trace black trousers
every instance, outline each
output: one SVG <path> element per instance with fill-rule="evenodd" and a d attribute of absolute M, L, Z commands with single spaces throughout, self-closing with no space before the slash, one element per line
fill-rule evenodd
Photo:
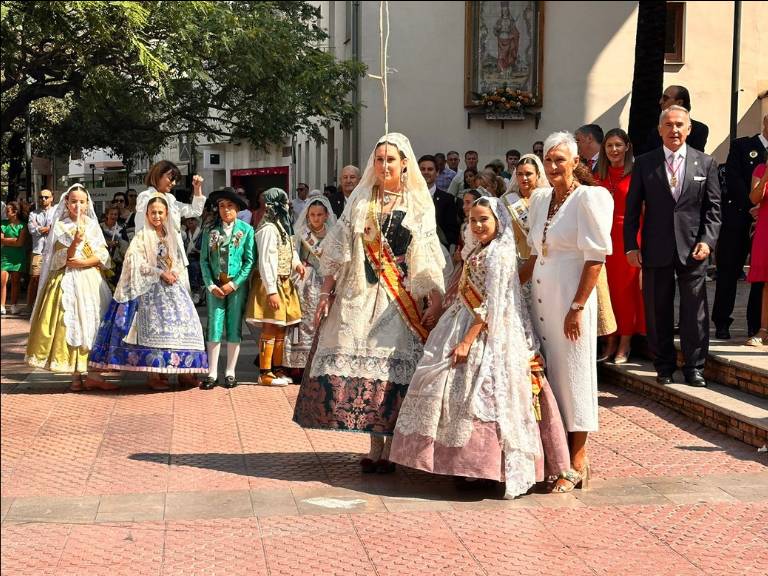
<path fill-rule="evenodd" d="M 649 347 L 654 357 L 654 365 L 658 375 L 671 376 L 677 367 L 674 343 L 674 316 L 675 278 L 680 291 L 679 325 L 681 346 L 684 358 L 683 372 L 687 374 L 694 369 L 703 369 L 708 351 L 709 339 L 709 319 L 706 286 L 706 262 L 692 266 L 684 266 L 676 260 L 675 264 L 663 267 L 651 268 L 643 267 L 643 297 L 645 306 L 647 335 Z"/>
<path fill-rule="evenodd" d="M 728 328 L 733 321 L 732 315 L 736 297 L 738 281 L 751 248 L 751 242 L 749 231 L 752 221 L 751 215 L 746 211 L 726 208 L 716 250 L 716 258 L 717 274 L 715 298 L 712 313 L 712 319 L 717 328 Z M 763 283 L 752 283 L 750 290 L 747 308 L 747 331 L 750 336 L 760 329 L 760 323 Z"/>

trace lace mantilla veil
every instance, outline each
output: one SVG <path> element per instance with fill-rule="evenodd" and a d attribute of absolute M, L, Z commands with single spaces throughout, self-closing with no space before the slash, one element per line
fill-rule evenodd
<path fill-rule="evenodd" d="M 505 458 L 506 497 L 512 498 L 526 492 L 535 482 L 535 459 L 541 457 L 538 426 L 532 404 L 530 361 L 538 347 L 536 343 L 528 310 L 523 297 L 518 275 L 517 254 L 513 230 L 509 215 L 497 198 L 483 198 L 488 201 L 499 225 L 498 237 L 488 246 L 486 257 L 487 270 L 486 283 L 486 319 L 488 334 L 486 355 L 477 376 L 480 381 L 491 379 L 496 385 L 493 401 L 480 395 L 475 400 L 472 410 L 475 417 L 481 420 L 498 422 Z"/>
<path fill-rule="evenodd" d="M 36 310 L 45 296 L 44 288 L 51 272 L 51 268 L 58 243 L 68 247 L 72 244 L 73 238 L 67 225 L 72 223 L 67 206 L 69 195 L 74 189 L 84 192 L 87 197 L 87 206 L 85 214 L 85 239 L 94 252 L 102 246 L 106 253 L 106 243 L 94 209 L 90 194 L 82 184 L 74 184 L 67 189 L 60 199 L 54 210 L 49 236 L 49 241 L 46 242 L 43 254 L 39 286 L 31 318 L 34 318 Z M 101 263 L 104 268 L 109 267 L 109 261 Z"/>
<path fill-rule="evenodd" d="M 325 241 L 321 265 L 322 276 L 332 275 L 336 276 L 338 288 L 344 287 L 348 298 L 364 292 L 366 281 L 362 263 L 364 259 L 362 239 L 368 213 L 368 203 L 372 196 L 376 180 L 374 162 L 376 147 L 385 142 L 394 145 L 407 159 L 402 208 L 407 212 L 401 224 L 411 232 L 412 238 L 406 256 L 408 272 L 406 286 L 415 299 L 426 297 L 434 289 L 444 294 L 443 270 L 445 262 L 436 231 L 435 210 L 426 182 L 420 172 L 415 154 L 407 137 L 399 133 L 390 133 L 379 139 L 371 153 L 360 181 L 350 196 L 337 226 L 331 229 Z"/>
<path fill-rule="evenodd" d="M 117 284 L 113 297 L 115 301 L 123 303 L 133 300 L 146 293 L 156 282 L 160 281 L 160 275 L 163 271 L 158 265 L 159 238 L 153 227 L 147 223 L 143 228 L 137 231 L 125 255 L 121 276 Z M 168 254 L 172 261 L 171 271 L 176 273 L 181 283 L 186 287 L 189 293 L 188 277 L 182 254 L 183 248 L 177 244 L 170 213 L 168 213 L 164 225 L 165 235 L 164 239 L 167 247 Z M 151 200 L 156 197 L 165 198 L 158 192 L 145 203 L 144 210 L 148 207 Z"/>
<path fill-rule="evenodd" d="M 309 208 L 314 204 L 320 203 L 325 207 L 328 214 L 328 218 L 325 224 L 327 231 L 330 231 L 336 223 L 337 219 L 330 202 L 320 191 L 316 190 L 308 195 L 305 205 L 294 224 L 294 236 L 296 249 L 299 250 L 302 240 L 306 235 L 309 230 L 308 219 Z"/>

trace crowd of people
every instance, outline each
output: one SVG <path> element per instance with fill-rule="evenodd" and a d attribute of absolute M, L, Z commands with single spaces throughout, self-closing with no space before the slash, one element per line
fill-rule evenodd
<path fill-rule="evenodd" d="M 73 375 L 71 391 L 118 388 L 102 374 L 107 371 L 145 371 L 151 389 L 169 390 L 169 375 L 178 374 L 179 385 L 236 387 L 243 322 L 258 339 L 259 385 L 280 386 L 301 382 L 293 420 L 303 427 L 367 433 L 371 450 L 360 462 L 362 472 L 391 473 L 397 464 L 457 477 L 467 487 L 503 481 L 506 497 L 516 497 L 544 479 L 555 493 L 587 487 L 591 473 L 586 440 L 598 428 L 597 361 L 627 362 L 634 335 L 646 334 L 660 384 L 672 383 L 677 365 L 673 341 L 675 281 L 680 288 L 680 335 L 685 383 L 705 387 L 702 371 L 710 337 L 706 290 L 707 264 L 721 233 L 746 211 L 755 220 L 749 279 L 761 302 L 747 344 L 768 345 L 768 199 L 766 167 L 768 116 L 758 137 L 733 143 L 723 192 L 715 160 L 686 142 L 692 131 L 689 105 L 674 86 L 662 98 L 658 145 L 636 158 L 627 132 L 591 124 L 535 142 L 529 155 L 513 150 L 479 170 L 478 153 L 467 150 L 462 171 L 457 151 L 417 157 L 405 135 L 390 132 L 377 141 L 363 170 L 349 165 L 342 170 L 339 190 L 328 186 L 323 194 L 300 182 L 294 201 L 279 187 L 261 191 L 252 210 L 242 189 L 224 188 L 204 197 L 201 177 L 194 176 L 191 203 L 180 203 L 171 191 L 182 176 L 172 162 L 160 161 L 148 171 L 145 192 L 120 194 L 100 224 L 87 188 L 77 183 L 54 205 L 51 192 L 41 191 L 39 208 L 26 220 L 19 203 L 8 203 L 2 229 L 2 300 L 10 280 L 12 305 L 17 303 L 28 235 L 32 238 L 30 302 L 34 301 L 26 359 L 30 365 Z M 727 277 L 725 257 L 717 259 L 720 327 L 729 323 L 734 300 L 722 305 Z M 208 315 L 204 329 L 194 306 L 204 298 Z M 218 377 L 222 341 L 227 341 L 224 377 Z"/>

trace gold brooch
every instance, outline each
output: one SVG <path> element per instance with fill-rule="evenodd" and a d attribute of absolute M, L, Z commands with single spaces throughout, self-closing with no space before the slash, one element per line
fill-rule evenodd
<path fill-rule="evenodd" d="M 749 157 L 753 159 L 757 157 L 758 156 L 758 152 L 754 150 L 753 150 L 749 152 Z"/>

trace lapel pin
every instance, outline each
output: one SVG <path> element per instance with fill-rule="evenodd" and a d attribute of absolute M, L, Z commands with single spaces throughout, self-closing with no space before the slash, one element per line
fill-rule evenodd
<path fill-rule="evenodd" d="M 753 150 L 749 152 L 749 157 L 755 159 L 758 155 L 757 151 Z"/>

